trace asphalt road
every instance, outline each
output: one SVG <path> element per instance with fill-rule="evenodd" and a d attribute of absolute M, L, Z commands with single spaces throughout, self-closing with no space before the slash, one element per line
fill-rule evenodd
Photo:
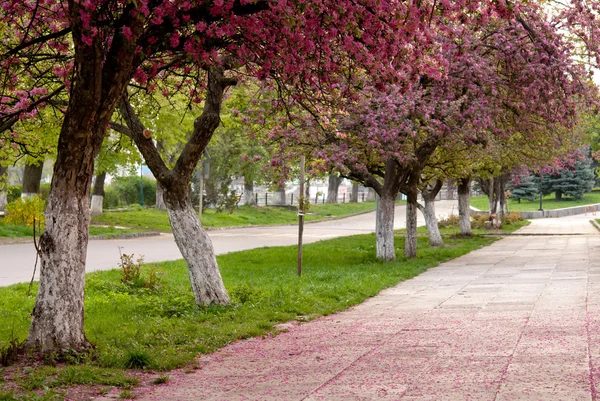
<path fill-rule="evenodd" d="M 163 234 L 159 236 L 131 239 L 93 240 L 89 242 L 86 267 L 87 272 L 117 268 L 119 260 L 119 248 L 127 254 L 143 255 L 146 262 L 156 262 L 180 259 L 181 255 L 174 241 L 172 234 Z M 297 243 L 298 226 L 284 226 L 223 229 L 209 232 L 214 247 L 217 254 L 268 246 L 292 245 Z M 0 286 L 30 281 L 35 260 L 34 244 L 0 245 Z M 375 213 L 373 212 L 348 218 L 305 225 L 304 242 L 308 243 L 336 237 L 375 232 Z M 438 215 L 446 215 L 453 211 L 456 213 L 456 201 L 438 201 L 436 205 Z M 395 217 L 395 229 L 405 228 L 405 206 L 397 206 Z M 424 225 L 423 217 L 419 211 L 419 225 Z"/>

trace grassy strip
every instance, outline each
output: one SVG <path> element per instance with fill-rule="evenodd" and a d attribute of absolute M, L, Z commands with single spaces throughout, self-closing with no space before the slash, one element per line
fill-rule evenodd
<path fill-rule="evenodd" d="M 294 224 L 298 219 L 296 211 L 277 207 L 258 207 L 242 206 L 230 213 L 224 212 L 219 213 L 211 209 L 203 211 L 203 227 L 212 228 L 259 225 L 264 226 L 271 225 Z M 92 219 L 92 223 L 156 230 L 169 233 L 171 229 L 167 212 L 154 209 L 145 209 L 137 211 L 106 212 Z M 342 217 L 358 213 L 366 212 L 375 210 L 375 202 L 362 202 L 358 203 L 311 205 L 310 210 L 305 219 L 307 221 L 314 221 L 323 220 L 335 217 Z"/>
<path fill-rule="evenodd" d="M 33 230 L 31 227 L 12 225 L 6 223 L 0 218 L 0 238 L 14 238 L 33 237 Z M 122 234 L 140 232 L 139 229 L 132 230 L 130 229 L 119 229 L 112 227 L 106 227 L 90 226 L 89 231 L 90 235 L 102 235 L 108 238 L 115 238 Z M 42 234 L 38 232 L 37 235 Z"/>
<path fill-rule="evenodd" d="M 552 210 L 600 203 L 600 192 L 591 192 L 586 194 L 585 194 L 582 200 L 577 200 L 568 198 L 564 198 L 560 200 L 556 200 L 553 194 L 543 197 L 543 210 Z M 514 211 L 518 212 L 525 211 L 535 211 L 539 210 L 539 199 L 533 201 L 521 200 L 520 203 L 515 200 L 509 198 L 508 203 L 508 207 L 509 211 Z M 489 204 L 487 196 L 471 197 L 471 205 L 480 210 L 489 210 Z"/>
<path fill-rule="evenodd" d="M 415 276 L 444 261 L 455 258 L 493 242 L 496 238 L 476 236 L 469 238 L 449 237 L 443 247 L 430 248 L 426 237 L 418 237 L 418 259 L 407 259 L 401 256 L 404 243 L 402 235 L 396 238 L 398 260 L 393 263 L 383 263 L 375 259 L 375 236 L 370 234 L 323 241 L 305 246 L 304 275 L 300 279 L 295 275 L 296 247 L 273 247 L 233 253 L 218 257 L 224 281 L 232 297 L 233 305 L 229 307 L 197 307 L 190 291 L 186 266 L 182 260 L 158 265 L 163 272 L 164 286 L 155 290 L 131 288 L 120 282 L 121 272 L 116 270 L 87 274 L 86 293 L 86 334 L 97 347 L 97 358 L 81 361 L 74 374 L 72 366 L 14 367 L 0 369 L 0 377 L 4 376 L 6 388 L 16 393 L 5 392 L 5 400 L 17 393 L 32 397 L 32 390 L 61 395 L 59 389 L 81 384 L 129 386 L 135 382 L 125 368 L 134 366 L 157 370 L 167 370 L 191 364 L 198 353 L 209 353 L 235 340 L 261 335 L 271 331 L 277 323 L 304 317 L 312 318 L 337 312 L 377 294 L 383 289 Z M 11 337 L 26 338 L 34 297 L 26 295 L 28 285 L 20 284 L 0 289 L 0 347 L 6 346 Z"/>

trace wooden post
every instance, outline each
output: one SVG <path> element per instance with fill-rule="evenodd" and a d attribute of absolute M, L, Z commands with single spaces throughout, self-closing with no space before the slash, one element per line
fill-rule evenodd
<path fill-rule="evenodd" d="M 299 200 L 298 214 L 299 222 L 298 249 L 298 260 L 297 273 L 300 278 L 302 271 L 302 251 L 303 235 L 304 213 L 304 192 L 305 170 L 305 156 L 300 156 L 300 186 L 299 191 L 300 195 Z"/>

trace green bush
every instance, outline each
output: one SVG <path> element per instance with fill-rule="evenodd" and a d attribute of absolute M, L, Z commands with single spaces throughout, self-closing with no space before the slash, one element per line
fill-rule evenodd
<path fill-rule="evenodd" d="M 36 222 L 36 227 L 43 229 L 45 224 L 44 211 L 46 203 L 38 195 L 33 197 L 24 199 L 20 198 L 6 205 L 5 212 L 6 210 L 6 221 L 8 224 L 32 227 Z"/>
<path fill-rule="evenodd" d="M 108 209 L 127 206 L 131 204 L 139 204 L 140 198 L 140 176 L 129 176 L 127 177 L 118 177 L 114 179 L 110 186 L 105 186 L 105 192 L 104 207 Z M 142 182 L 144 206 L 154 206 L 156 202 L 156 181 L 146 177 L 142 177 Z"/>
<path fill-rule="evenodd" d="M 10 204 L 10 202 L 14 202 L 15 200 L 20 199 L 22 191 L 21 190 L 22 186 L 20 185 L 12 185 L 8 187 L 7 196 L 7 200 Z"/>
<path fill-rule="evenodd" d="M 40 196 L 42 200 L 46 201 L 48 200 L 51 184 L 49 183 L 44 183 L 40 184 Z"/>
<path fill-rule="evenodd" d="M 121 203 L 118 190 L 112 186 L 105 187 L 105 192 L 103 204 L 105 209 L 113 209 L 125 206 L 125 205 Z"/>

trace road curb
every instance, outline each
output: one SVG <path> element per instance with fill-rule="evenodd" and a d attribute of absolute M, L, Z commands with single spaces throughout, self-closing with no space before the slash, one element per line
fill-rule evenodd
<path fill-rule="evenodd" d="M 600 231 L 600 225 L 596 222 L 597 221 L 593 219 L 589 221 L 591 222 L 590 223 L 599 231 Z"/>
<path fill-rule="evenodd" d="M 105 235 L 99 235 L 89 236 L 89 240 L 106 240 L 127 239 L 131 239 L 145 237 L 159 236 L 162 234 L 159 232 L 140 232 L 136 233 L 124 233 L 117 236 L 112 237 L 108 237 Z M 0 238 L 0 246 L 5 245 L 9 245 L 26 244 L 33 243 L 33 239 L 28 237 L 26 238 L 20 238 Z M 4 239 L 5 241 L 1 241 Z"/>
<path fill-rule="evenodd" d="M 259 228 L 284 227 L 297 226 L 297 223 L 292 223 L 288 224 L 262 225 L 231 226 L 225 227 L 202 227 L 207 231 L 215 231 L 236 229 Z M 333 216 L 329 218 L 320 220 L 309 221 L 305 221 L 304 224 L 313 224 L 320 223 L 348 218 L 366 214 L 375 212 L 375 210 L 371 210 L 342 216 Z"/>
<path fill-rule="evenodd" d="M 111 237 L 104 235 L 99 235 L 89 236 L 89 240 L 103 240 L 126 239 L 130 239 L 144 237 L 160 236 L 162 234 L 159 232 L 139 232 L 137 233 L 124 233 L 117 236 Z"/>

